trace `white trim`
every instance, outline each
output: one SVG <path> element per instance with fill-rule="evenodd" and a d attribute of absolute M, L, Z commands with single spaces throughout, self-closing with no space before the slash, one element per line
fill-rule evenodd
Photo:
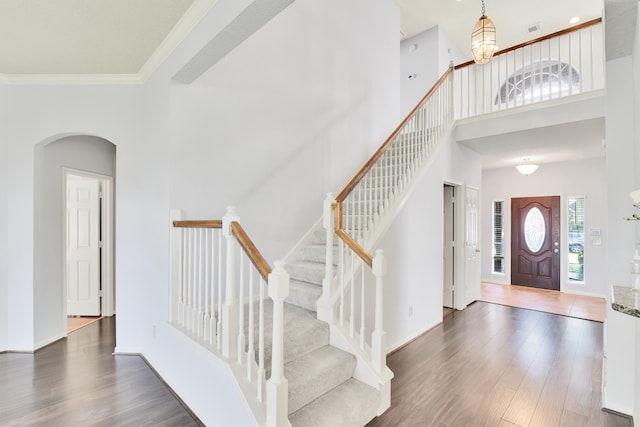
<path fill-rule="evenodd" d="M 62 167 L 62 182 L 62 228 L 63 232 L 62 253 L 62 314 L 64 336 L 67 336 L 67 308 L 66 245 L 65 241 L 67 233 L 66 212 L 67 181 L 69 175 L 73 175 L 98 180 L 101 184 L 102 199 L 101 208 L 101 228 L 102 240 L 101 263 L 102 267 L 101 278 L 102 299 L 101 304 L 101 316 L 113 316 L 115 312 L 115 302 L 114 261 L 115 257 L 114 232 L 114 194 L 113 177 L 66 167 Z"/>
<path fill-rule="evenodd" d="M 171 54 L 176 48 L 208 13 L 218 0 L 195 0 L 194 2 L 171 30 L 142 67 L 137 75 L 139 80 L 143 82 L 147 80 L 153 73 Z"/>

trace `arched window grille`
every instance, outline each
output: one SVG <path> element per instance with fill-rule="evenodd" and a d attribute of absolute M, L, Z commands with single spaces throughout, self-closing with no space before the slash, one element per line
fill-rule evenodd
<path fill-rule="evenodd" d="M 536 100 L 546 100 L 580 92 L 580 75 L 575 69 L 566 63 L 555 60 L 544 60 L 526 66 L 516 71 L 504 82 L 495 98 L 494 104 L 513 102 L 519 105 Z"/>

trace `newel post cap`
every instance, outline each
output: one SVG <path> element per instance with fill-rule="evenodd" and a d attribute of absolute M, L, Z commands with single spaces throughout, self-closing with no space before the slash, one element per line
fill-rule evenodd
<path fill-rule="evenodd" d="M 232 233 L 231 228 L 231 222 L 239 222 L 239 217 L 236 210 L 236 206 L 228 206 L 226 214 L 222 217 L 223 222 L 222 231 L 224 236 L 231 236 Z"/>
<path fill-rule="evenodd" d="M 386 260 L 383 253 L 383 249 L 377 249 L 372 263 L 372 270 L 374 275 L 378 277 L 383 277 L 386 273 Z"/>
<path fill-rule="evenodd" d="M 287 299 L 289 293 L 289 275 L 284 268 L 284 261 L 275 261 L 274 268 L 268 277 L 268 294 L 274 301 Z"/>

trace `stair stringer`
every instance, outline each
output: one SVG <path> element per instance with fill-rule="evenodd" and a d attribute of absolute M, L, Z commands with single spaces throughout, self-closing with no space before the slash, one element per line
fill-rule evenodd
<path fill-rule="evenodd" d="M 356 357 L 356 368 L 352 377 L 370 386 L 375 388 L 381 392 L 381 400 L 378 407 L 378 415 L 382 414 L 390 407 L 391 391 L 390 384 L 394 374 L 386 365 L 381 373 L 378 373 L 370 362 L 371 358 L 371 352 L 370 348 L 367 344 L 364 350 L 352 345 L 351 341 L 348 338 L 348 332 L 345 328 L 332 324 L 330 327 L 330 345 L 352 354 Z"/>

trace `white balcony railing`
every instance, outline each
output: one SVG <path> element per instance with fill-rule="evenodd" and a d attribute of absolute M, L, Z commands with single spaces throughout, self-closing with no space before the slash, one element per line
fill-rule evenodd
<path fill-rule="evenodd" d="M 480 65 L 470 62 L 456 66 L 454 74 L 454 98 L 456 120 L 466 118 L 598 90 L 604 88 L 604 51 L 603 28 L 600 18 L 568 29 L 498 52 L 488 64 Z"/>

